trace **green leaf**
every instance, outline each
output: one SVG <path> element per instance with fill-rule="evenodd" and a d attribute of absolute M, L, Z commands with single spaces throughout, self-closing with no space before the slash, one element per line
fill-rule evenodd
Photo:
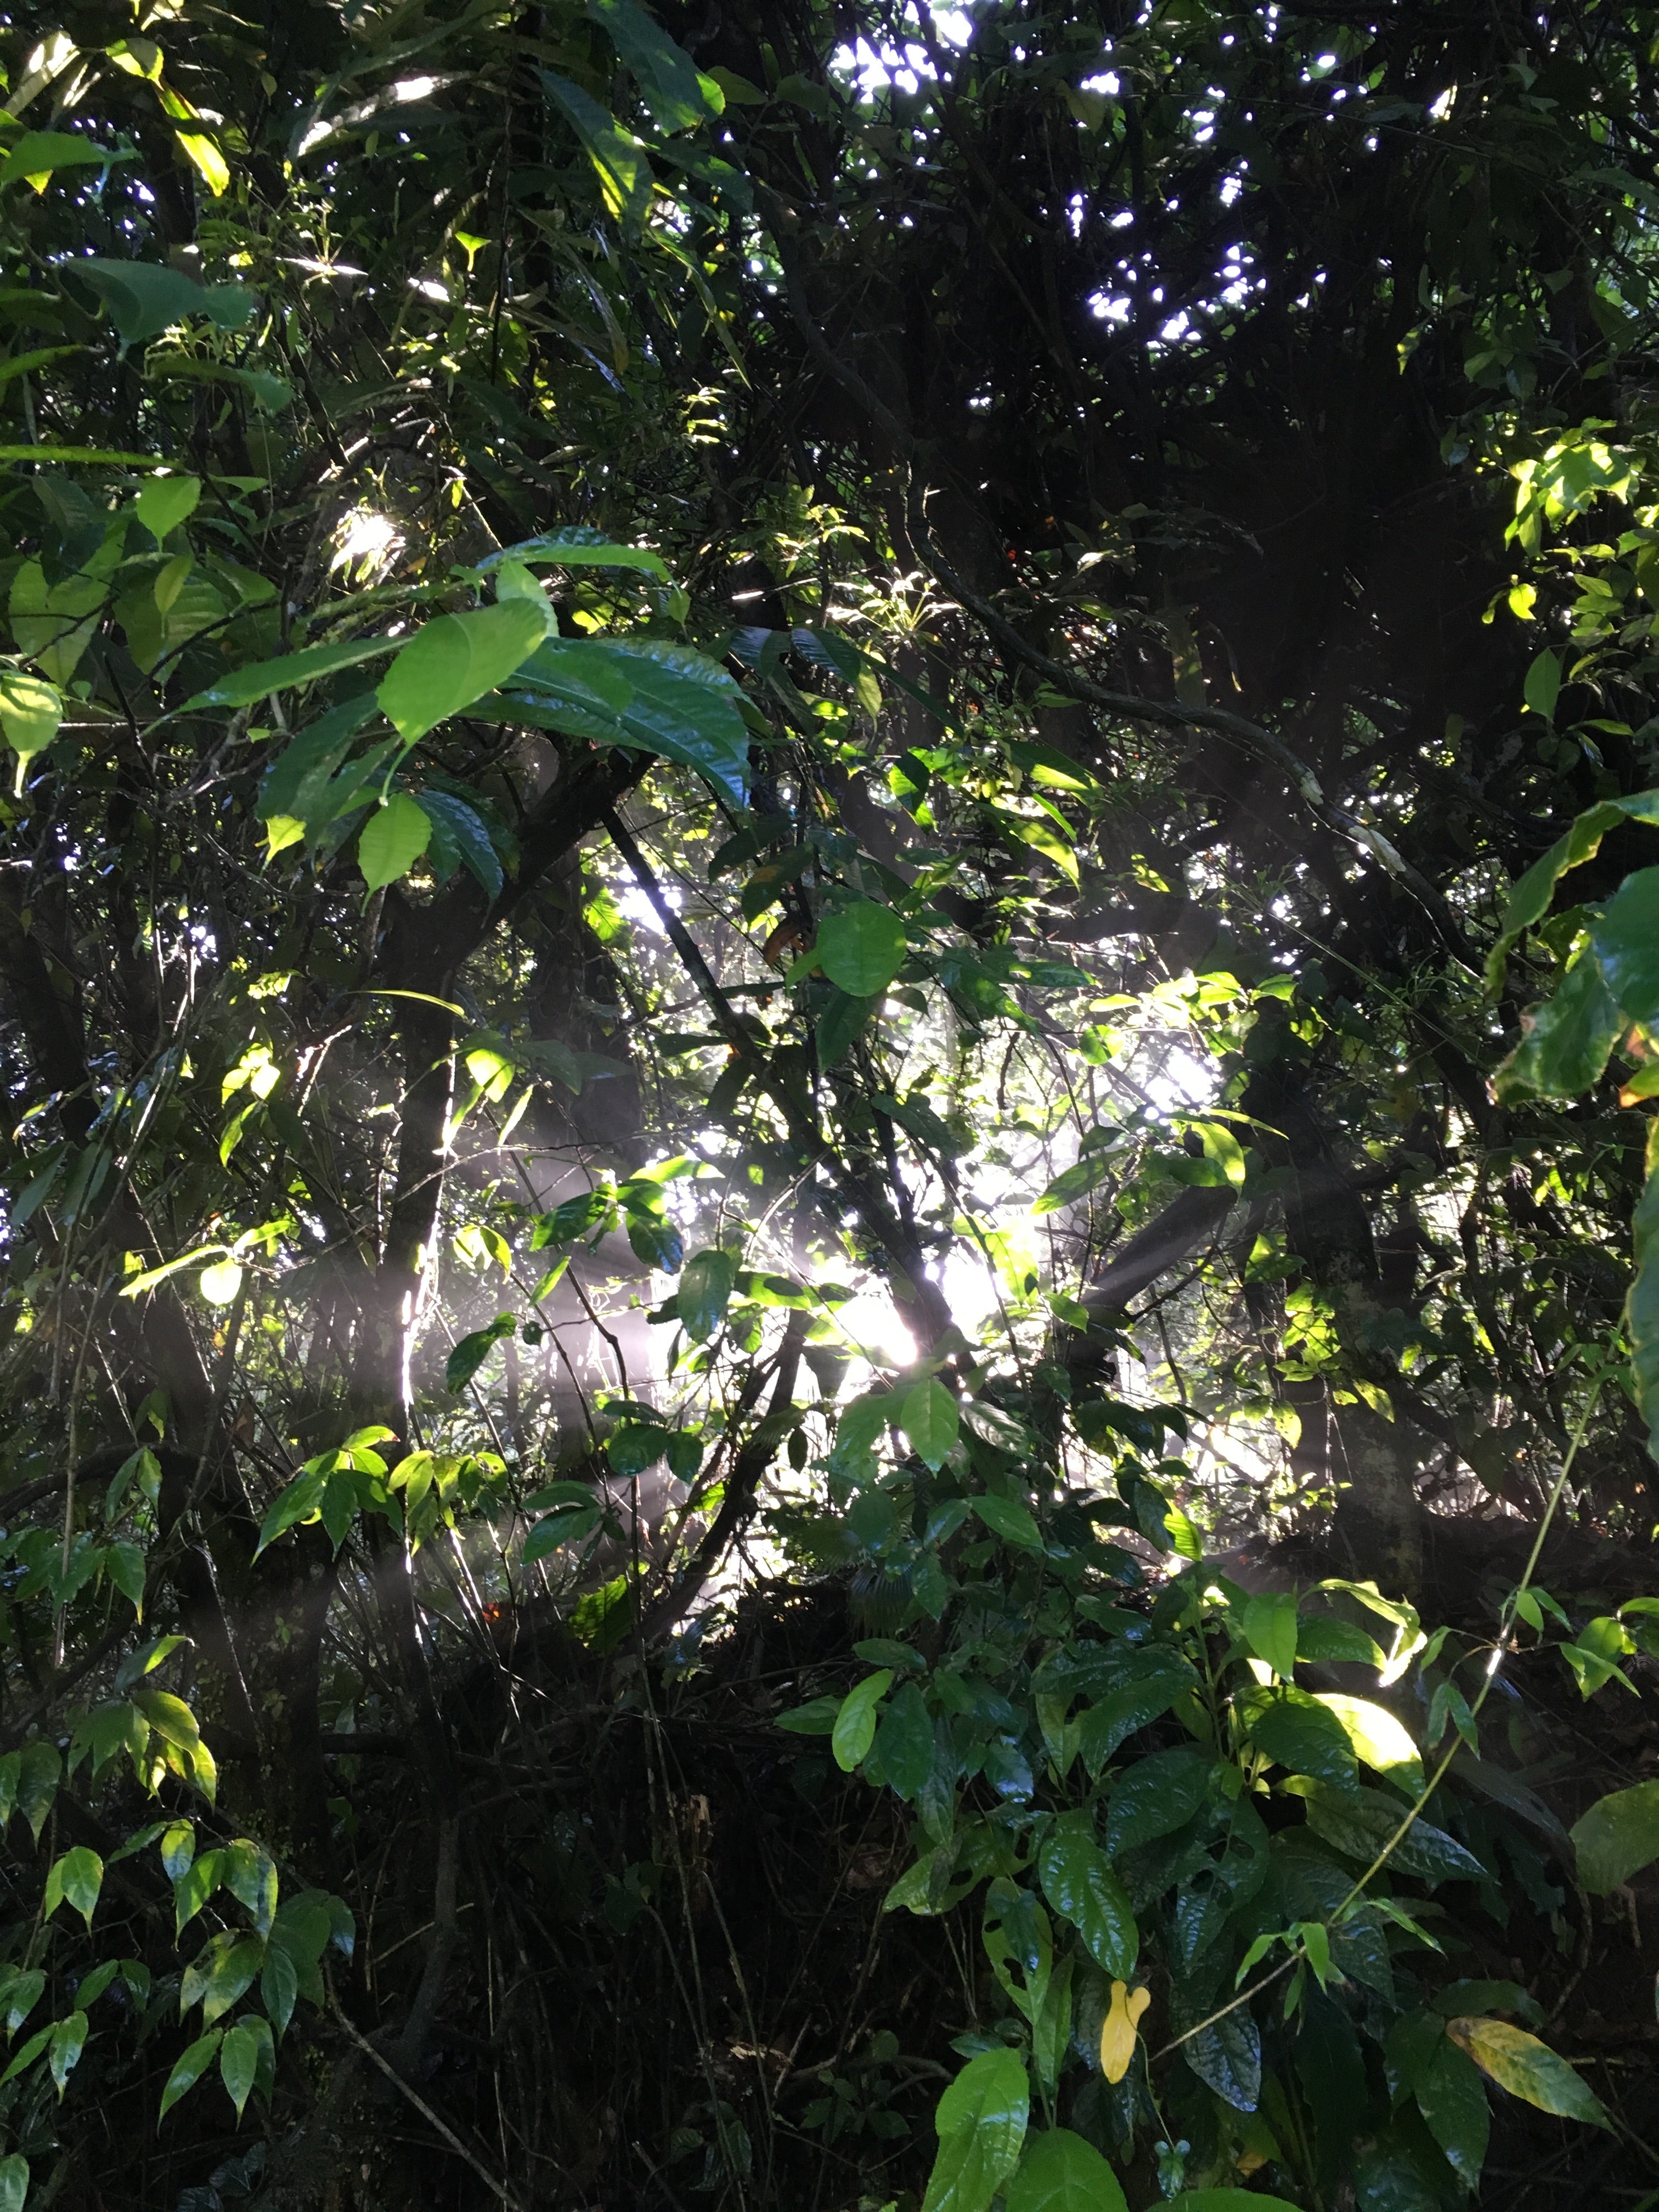
<path fill-rule="evenodd" d="M 861 999 L 836 989 L 817 1020 L 814 1036 L 820 1069 L 827 1070 L 836 1065 L 856 1040 L 879 1005 L 878 999 Z"/>
<path fill-rule="evenodd" d="M 832 1734 L 843 1702 L 842 1698 L 831 1695 L 824 1695 L 777 1716 L 774 1725 L 790 1732 L 808 1735 L 829 1735 Z"/>
<path fill-rule="evenodd" d="M 449 1354 L 445 1367 L 445 1388 L 452 1394 L 459 1394 L 473 1378 L 496 1342 L 514 1334 L 517 1322 L 513 1315 L 503 1313 L 485 1327 L 461 1338 Z"/>
<path fill-rule="evenodd" d="M 957 1439 L 959 1426 L 959 1409 L 954 1395 L 934 1376 L 916 1382 L 902 1398 L 897 1413 L 898 1424 L 914 1449 L 930 1471 L 937 1472 Z"/>
<path fill-rule="evenodd" d="M 1524 683 L 1523 694 L 1526 705 L 1547 721 L 1553 722 L 1562 683 L 1562 670 L 1559 654 L 1547 648 L 1538 654 L 1529 666 Z"/>
<path fill-rule="evenodd" d="M 577 85 L 551 72 L 543 71 L 541 80 L 547 94 L 568 123 L 594 168 L 608 213 L 635 225 L 641 222 L 649 205 L 652 188 L 651 173 L 643 146 L 629 134 L 623 133 L 609 112 Z"/>
<path fill-rule="evenodd" d="M 690 58 L 633 0 L 587 0 L 586 14 L 603 27 L 638 84 L 647 109 L 661 129 L 671 133 L 690 130 L 724 109 L 724 95 L 708 80 L 702 78 Z"/>
<path fill-rule="evenodd" d="M 1648 867 L 1632 873 L 1590 924 L 1590 939 L 1606 983 L 1628 1018 L 1646 1026 L 1659 1025 L 1659 868 Z"/>
<path fill-rule="evenodd" d="M 854 998 L 870 999 L 885 992 L 908 957 L 908 941 L 902 922 L 890 908 L 868 900 L 858 900 L 824 919 L 818 930 L 816 948 L 821 967 L 832 983 Z"/>
<path fill-rule="evenodd" d="M 269 1942 L 260 1978 L 260 1998 L 279 2038 L 290 2021 L 297 1999 L 299 1985 L 297 1969 L 287 1949 L 275 1941 Z"/>
<path fill-rule="evenodd" d="M 1501 1103 L 1512 1104 L 1534 1097 L 1574 1097 L 1599 1081 L 1615 1043 L 1627 1024 L 1596 957 L 1587 951 L 1571 967 L 1552 998 L 1522 1013 L 1522 1039 L 1492 1075 L 1492 1092 Z M 1644 871 L 1650 874 L 1659 883 L 1659 871 Z"/>
<path fill-rule="evenodd" d="M 0 2161 L 0 2212 L 22 2212 L 29 2186 L 30 2171 L 27 2159 L 20 2154 L 11 2154 Z"/>
<path fill-rule="evenodd" d="M 720 1328 L 734 1290 L 740 1267 L 740 1255 L 734 1250 L 709 1248 L 693 1255 L 682 1271 L 676 1295 L 676 1309 L 681 1325 L 694 1342 L 708 1342 Z"/>
<path fill-rule="evenodd" d="M 934 2115 L 940 2142 L 924 2200 L 922 2212 L 987 2212 L 992 2199 L 1017 2166 L 1029 2123 L 1030 2087 L 1024 2063 L 1017 2051 L 1005 2048 L 985 2051 L 972 2058 L 946 2089 Z"/>
<path fill-rule="evenodd" d="M 21 794 L 29 762 L 54 742 L 62 720 L 64 699 L 55 686 L 43 679 L 15 670 L 0 671 L 0 726 L 3 726 L 6 740 L 18 757 L 14 790 Z"/>
<path fill-rule="evenodd" d="M 373 639 L 328 643 L 310 647 L 272 659 L 248 665 L 218 680 L 185 702 L 185 712 L 210 706 L 236 707 L 258 703 L 274 692 L 306 684 L 395 650 L 398 640 L 384 636 Z"/>
<path fill-rule="evenodd" d="M 931 1777 L 935 1754 L 933 1724 L 922 1692 L 915 1682 L 905 1682 L 891 1699 L 882 1717 L 875 1738 L 876 1759 L 889 1785 L 905 1801 L 914 1800 Z"/>
<path fill-rule="evenodd" d="M 853 1771 L 867 1755 L 874 1741 L 877 1723 L 876 1707 L 892 1683 L 891 1669 L 881 1669 L 866 1678 L 842 1698 L 831 1733 L 831 1749 L 836 1762 L 843 1771 Z"/>
<path fill-rule="evenodd" d="M 255 2016 L 241 2020 L 225 2034 L 219 2052 L 221 2077 L 235 2108 L 240 2124 L 247 2100 L 258 2077 L 262 2060 L 272 2057 L 272 2033 L 268 2022 Z"/>
<path fill-rule="evenodd" d="M 1430 2130 L 1466 2189 L 1476 2189 L 1486 2156 L 1490 2132 L 1490 2114 L 1486 2094 L 1479 2070 L 1466 2051 L 1443 2034 L 1436 2043 L 1431 2056 L 1418 2075 L 1413 2086 L 1419 2106 Z"/>
<path fill-rule="evenodd" d="M 618 544 L 592 527 L 575 526 L 550 532 L 489 555 L 477 565 L 485 574 L 508 562 L 523 565 L 544 561 L 568 567 L 613 567 L 646 571 L 668 581 L 670 573 L 659 554 L 647 548 Z"/>
<path fill-rule="evenodd" d="M 367 820 L 358 841 L 358 866 L 371 892 L 403 878 L 429 843 L 433 830 L 432 817 L 411 798 L 403 792 L 394 792 Z"/>
<path fill-rule="evenodd" d="M 1091 1152 L 1055 1177 L 1044 1189 L 1031 1206 L 1033 1215 L 1042 1215 L 1060 1210 L 1076 1202 L 1118 1173 L 1121 1164 L 1121 1152 L 1115 1147 Z"/>
<path fill-rule="evenodd" d="M 204 2027 L 211 2027 L 250 1989 L 263 1967 L 266 1946 L 264 1940 L 231 1929 L 215 1934 L 185 1972 L 180 1983 L 179 2009 L 181 2016 L 199 2002 L 203 2006 Z"/>
<path fill-rule="evenodd" d="M 1109 1803 L 1105 1846 L 1109 1857 L 1172 1832 L 1185 1825 L 1206 1798 L 1216 1763 L 1212 1754 L 1194 1745 L 1182 1745 L 1137 1759 L 1114 1785 Z"/>
<path fill-rule="evenodd" d="M 273 1860 L 259 1844 L 249 1838 L 238 1838 L 224 1848 L 222 1881 L 250 1914 L 260 1936 L 268 1935 L 276 1910 L 278 1896 L 278 1877 Z"/>
<path fill-rule="evenodd" d="M 1040 1552 L 1044 1548 L 1042 1537 L 1030 1510 L 1018 1499 L 988 1492 L 975 1496 L 970 1502 L 975 1513 L 993 1533 L 1019 1548 Z"/>
<path fill-rule="evenodd" d="M 1295 1592 L 1261 1592 L 1251 1597 L 1245 1607 L 1243 1621 L 1243 1633 L 1252 1650 L 1279 1676 L 1287 1681 L 1292 1677 L 1297 1650 L 1298 1624 L 1297 1604 Z"/>
<path fill-rule="evenodd" d="M 1335 1717 L 1344 1730 L 1355 1757 L 1413 1797 L 1423 1787 L 1424 1776 L 1419 1749 L 1402 1723 L 1389 1711 L 1374 1702 L 1337 1692 L 1320 1692 L 1316 1700 Z"/>
<path fill-rule="evenodd" d="M 521 1556 L 524 1565 L 532 1565 L 567 1543 L 584 1541 L 601 1524 L 604 1509 L 589 1494 L 586 1503 L 566 1506 L 538 1522 L 527 1534 Z"/>
<path fill-rule="evenodd" d="M 459 615 L 441 615 L 428 621 L 400 650 L 378 689 L 378 704 L 408 745 L 447 718 L 460 712 L 497 687 L 519 669 L 547 635 L 544 611 L 520 599 L 509 599 Z"/>
<path fill-rule="evenodd" d="M 1589 1893 L 1604 1895 L 1622 1885 L 1659 1856 L 1659 1781 L 1651 1781 L 1607 1795 L 1595 1802 L 1571 1830 L 1581 1884 Z"/>
<path fill-rule="evenodd" d="M 502 865 L 485 824 L 475 810 L 449 793 L 425 788 L 414 794 L 415 801 L 434 824 L 434 872 L 441 882 L 448 870 L 437 867 L 439 841 L 447 839 L 453 849 L 453 856 L 475 878 L 493 903 L 505 886 Z"/>
<path fill-rule="evenodd" d="M 205 287 L 179 271 L 156 264 L 94 257 L 76 258 L 71 273 L 76 280 L 88 284 L 102 301 L 115 323 L 124 349 L 152 337 L 192 315 L 212 315 L 215 308 Z M 225 286 L 227 291 L 242 288 Z"/>
<path fill-rule="evenodd" d="M 1064 2128 L 1053 2128 L 1027 2140 L 1022 2161 L 1006 2193 L 1006 2212 L 1127 2212 L 1127 2200 L 1114 2172 L 1098 2150 L 1079 2136 Z"/>
<path fill-rule="evenodd" d="M 46 1974 L 41 1968 L 12 1972 L 0 1986 L 0 2014 L 3 2014 L 4 2033 L 9 2037 L 26 2021 L 45 1988 Z"/>
<path fill-rule="evenodd" d="M 1077 1929 L 1092 1960 L 1110 1978 L 1130 1980 L 1139 1952 L 1139 1933 L 1128 1897 L 1094 1837 L 1093 1814 L 1084 1810 L 1060 1815 L 1043 1843 L 1038 1858 L 1039 1878 L 1049 1904 Z"/>
<path fill-rule="evenodd" d="M 175 2063 L 162 2092 L 157 2118 L 165 2118 L 169 2110 L 198 2082 L 218 2049 L 225 2032 L 216 2027 L 191 2044 Z"/>
<path fill-rule="evenodd" d="M 88 2030 L 86 2012 L 76 2010 L 51 2028 L 48 2048 L 48 2067 L 61 2100 L 70 2073 L 73 2071 L 83 2052 Z"/>
<path fill-rule="evenodd" d="M 81 1913 L 89 1930 L 103 1880 L 105 1865 L 100 1855 L 83 1845 L 73 1849 L 58 1858 L 49 1870 L 42 1905 L 42 1917 L 48 1920 L 60 1904 L 66 1902 Z"/>
<path fill-rule="evenodd" d="M 1547 2112 L 1605 2127 L 1612 2125 L 1601 2105 L 1572 2066 L 1535 2037 L 1504 2021 L 1462 2016 L 1448 2021 L 1446 2033 L 1498 2086 Z"/>
<path fill-rule="evenodd" d="M 741 806 L 746 799 L 749 738 L 738 704 L 741 695 L 733 679 L 702 653 L 651 639 L 548 640 L 516 674 L 500 699 L 480 702 L 477 711 L 487 717 L 556 730 L 600 744 L 630 747 L 687 765 L 703 775 L 724 798 Z"/>
<path fill-rule="evenodd" d="M 1160 2212 L 1297 2212 L 1297 2208 L 1281 2197 L 1264 2192 L 1224 2187 L 1182 2192 L 1160 2209 Z"/>
<path fill-rule="evenodd" d="M 134 503 L 138 521 L 149 531 L 159 547 L 172 531 L 185 522 L 199 505 L 203 487 L 200 480 L 193 476 L 154 476 L 140 489 Z"/>
<path fill-rule="evenodd" d="M 1273 1691 L 1261 1691 L 1239 1699 L 1240 1712 L 1255 1747 L 1293 1773 L 1310 1776 L 1346 1793 L 1357 1788 L 1356 1760 L 1346 1731 L 1337 1718 L 1312 1695 L 1292 1686 Z"/>
<path fill-rule="evenodd" d="M 1307 1822 L 1313 1832 L 1349 1856 L 1368 1865 L 1400 1828 L 1407 1808 L 1381 1793 L 1365 1788 L 1352 1792 L 1321 1787 L 1306 1793 Z M 1393 1849 L 1389 1864 L 1432 1886 L 1447 1880 L 1480 1881 L 1486 1873 L 1480 1862 L 1452 1837 L 1419 1818 Z"/>
<path fill-rule="evenodd" d="M 56 1795 L 63 1771 L 61 1757 L 54 1745 L 38 1739 L 23 1747 L 19 1759 L 15 1800 L 16 1809 L 23 1814 L 37 1843 Z"/>
<path fill-rule="evenodd" d="M 106 167 L 137 158 L 133 152 L 112 152 L 83 137 L 60 131 L 29 131 L 13 143 L 0 169 L 0 185 L 24 179 L 38 191 L 43 191 L 51 175 L 60 169 L 80 167 Z"/>
<path fill-rule="evenodd" d="M 204 1301 L 212 1306 L 227 1307 L 234 1302 L 241 1286 L 244 1271 L 240 1264 L 233 1260 L 226 1259 L 214 1263 L 202 1271 L 198 1286 Z"/>

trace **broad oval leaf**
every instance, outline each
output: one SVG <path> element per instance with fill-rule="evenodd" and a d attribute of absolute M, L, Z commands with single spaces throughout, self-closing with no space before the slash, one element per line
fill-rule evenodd
<path fill-rule="evenodd" d="M 1006 2212 L 1127 2212 L 1127 2200 L 1114 2172 L 1098 2150 L 1077 2134 L 1064 2128 L 1054 2128 L 1028 2138 L 1019 2167 L 1006 2193 Z"/>
<path fill-rule="evenodd" d="M 194 2086 L 211 2062 L 222 2041 L 224 2031 L 216 2027 L 191 2044 L 175 2063 L 162 2092 L 158 2116 L 164 2118 L 173 2105 Z"/>
<path fill-rule="evenodd" d="M 1029 2122 L 1030 2084 L 1024 2061 L 1014 2050 L 1002 2049 L 981 2052 L 969 2061 L 941 2097 L 934 2118 L 940 2142 L 924 2199 L 923 2212 L 986 2212 L 993 2197 L 1017 2166 Z"/>
<path fill-rule="evenodd" d="M 510 598 L 463 614 L 438 616 L 427 622 L 401 649 L 378 689 L 378 704 L 408 745 L 448 716 L 464 710 L 509 678 L 542 642 L 546 634 L 545 611 L 521 599 Z"/>
<path fill-rule="evenodd" d="M 937 1473 L 957 1440 L 959 1428 L 959 1409 L 955 1396 L 936 1376 L 928 1376 L 913 1385 L 900 1402 L 897 1417 L 900 1426 L 917 1455 L 930 1470 Z"/>
<path fill-rule="evenodd" d="M 367 820 L 358 840 L 358 861 L 366 884 L 371 892 L 402 878 L 430 842 L 434 826 L 431 816 L 405 793 L 395 791 Z"/>
<path fill-rule="evenodd" d="M 902 922 L 890 908 L 868 900 L 858 900 L 824 919 L 818 931 L 816 948 L 821 967 L 832 983 L 854 998 L 868 999 L 884 992 L 897 975 L 908 954 L 908 941 Z"/>
<path fill-rule="evenodd" d="M 934 1729 L 923 1695 L 917 1684 L 908 1681 L 902 1686 L 884 1712 L 875 1738 L 876 1756 L 886 1781 L 903 1800 L 913 1800 L 932 1775 L 935 1754 Z"/>
<path fill-rule="evenodd" d="M 1580 1818 L 1571 1831 L 1583 1887 L 1594 1894 L 1607 1894 L 1659 1856 L 1659 1781 L 1651 1781 L 1603 1796 Z"/>
<path fill-rule="evenodd" d="M 740 1267 L 740 1255 L 733 1250 L 709 1248 L 693 1255 L 683 1267 L 676 1296 L 676 1311 L 687 1335 L 700 1343 L 708 1341 L 720 1328 L 735 1287 Z"/>
<path fill-rule="evenodd" d="M 1038 1551 L 1043 1550 L 1042 1536 L 1030 1510 L 1018 1499 L 988 1492 L 970 1500 L 975 1513 L 994 1534 L 1022 1549 Z"/>
<path fill-rule="evenodd" d="M 1310 1694 L 1291 1686 L 1239 1699 L 1240 1712 L 1255 1747 L 1293 1773 L 1310 1776 L 1334 1788 L 1351 1793 L 1357 1786 L 1356 1762 L 1346 1730 L 1339 1720 Z"/>

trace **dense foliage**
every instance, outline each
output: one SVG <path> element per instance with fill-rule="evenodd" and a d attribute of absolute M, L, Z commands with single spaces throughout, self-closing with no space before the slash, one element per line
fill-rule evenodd
<path fill-rule="evenodd" d="M 0 722 L 15 776 L 0 807 L 0 2209 L 454 2206 L 1386 2212 L 1654 2201 L 1659 1612 L 1652 1439 L 1659 1435 L 1658 271 L 1659 9 L 983 0 L 920 6 L 293 0 L 283 9 L 84 1 L 7 15 L 0 140 Z"/>

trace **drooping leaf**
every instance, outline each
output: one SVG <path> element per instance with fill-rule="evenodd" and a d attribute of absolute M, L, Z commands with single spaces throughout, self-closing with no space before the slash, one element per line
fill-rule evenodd
<path fill-rule="evenodd" d="M 495 1344 L 515 1332 L 517 1325 L 515 1316 L 503 1313 L 482 1328 L 471 1332 L 456 1344 L 446 1360 L 445 1387 L 450 1393 L 459 1395 L 472 1379 Z"/>
<path fill-rule="evenodd" d="M 1298 1622 L 1297 1600 L 1294 1592 L 1262 1592 L 1250 1597 L 1245 1607 L 1243 1624 L 1246 1638 L 1254 1652 L 1286 1681 L 1292 1679 L 1297 1649 Z"/>
<path fill-rule="evenodd" d="M 364 881 L 371 893 L 402 878 L 426 849 L 433 833 L 432 817 L 405 793 L 395 791 L 368 817 L 358 841 L 358 862 Z"/>
<path fill-rule="evenodd" d="M 634 0 L 587 0 L 587 15 L 603 26 L 635 77 L 651 114 L 663 131 L 675 132 L 690 130 L 724 109 L 724 96 L 711 81 L 702 76 L 689 57 Z"/>
<path fill-rule="evenodd" d="M 1417 2075 L 1413 2085 L 1418 2103 L 1430 2130 L 1466 2189 L 1476 2189 L 1486 2153 L 1490 2130 L 1490 2113 L 1486 2089 L 1475 2064 L 1459 2045 L 1443 2034 L 1435 2043 L 1431 2057 Z"/>
<path fill-rule="evenodd" d="M 1463 2017 L 1447 2021 L 1446 2033 L 1499 2086 L 1544 2112 L 1604 2127 L 1611 2125 L 1602 2106 L 1574 2068 L 1540 2039 L 1500 2020 Z"/>
<path fill-rule="evenodd" d="M 707 1342 L 720 1328 L 734 1290 L 740 1265 L 740 1255 L 732 1249 L 709 1248 L 693 1255 L 683 1267 L 676 1296 L 676 1310 L 687 1335 L 698 1342 Z"/>
<path fill-rule="evenodd" d="M 195 2085 L 213 2059 L 223 2038 L 224 2031 L 216 2027 L 188 2046 L 175 2063 L 161 2094 L 158 2116 L 164 2118 L 173 2105 Z"/>
<path fill-rule="evenodd" d="M 169 534 L 190 518 L 199 504 L 203 487 L 199 478 L 191 476 L 154 476 L 140 489 L 134 503 L 138 521 L 151 533 L 159 547 Z"/>

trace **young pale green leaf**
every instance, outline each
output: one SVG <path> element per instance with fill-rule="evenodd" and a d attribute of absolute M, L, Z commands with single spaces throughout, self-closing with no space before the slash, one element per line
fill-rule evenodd
<path fill-rule="evenodd" d="M 0 726 L 3 726 L 6 740 L 18 757 L 14 790 L 21 795 L 29 762 L 54 742 L 63 717 L 63 698 L 55 686 L 43 679 L 11 670 L 0 671 Z"/>
<path fill-rule="evenodd" d="M 14 2153 L 0 2160 L 0 2212 L 23 2212 L 29 2185 L 30 2172 L 27 2159 L 22 2154 Z"/>
<path fill-rule="evenodd" d="M 918 1456 L 931 1471 L 937 1472 L 957 1439 L 959 1430 L 959 1408 L 954 1395 L 935 1376 L 927 1376 L 913 1385 L 899 1403 L 898 1424 Z"/>
<path fill-rule="evenodd" d="M 198 1279 L 198 1288 L 204 1301 L 211 1305 L 223 1307 L 233 1304 L 240 1289 L 244 1273 L 242 1266 L 234 1260 L 227 1259 L 216 1262 L 204 1269 Z"/>
<path fill-rule="evenodd" d="M 1118 2179 L 1100 2152 L 1081 2136 L 1064 2128 L 1053 2128 L 1027 2139 L 1020 2165 L 1006 2191 L 1006 2212 L 1127 2212 L 1127 2203 Z"/>
<path fill-rule="evenodd" d="M 1499 2086 L 1544 2112 L 1606 2128 L 1611 2124 L 1602 2106 L 1573 2067 L 1538 2039 L 1508 2023 L 1494 2019 L 1461 2017 L 1448 2021 L 1445 2033 Z"/>
<path fill-rule="evenodd" d="M 402 878 L 426 849 L 434 832 L 432 817 L 406 793 L 395 790 L 367 820 L 358 841 L 358 865 L 370 893 Z"/>
<path fill-rule="evenodd" d="M 1006 2048 L 984 2051 L 972 2058 L 946 2089 L 934 2115 L 939 2145 L 923 2203 L 923 2212 L 984 2212 L 1018 2165 L 1030 2119 L 1030 2085 L 1024 2062 L 1017 2051 Z"/>
<path fill-rule="evenodd" d="M 1285 1680 L 1291 1680 L 1297 1651 L 1298 1623 L 1297 1598 L 1294 1592 L 1261 1592 L 1251 1597 L 1245 1606 L 1243 1620 L 1243 1633 L 1254 1653 Z"/>
<path fill-rule="evenodd" d="M 140 489 L 134 502 L 137 519 L 161 545 L 171 532 L 186 521 L 199 505 L 203 487 L 199 477 L 170 475 L 152 477 Z"/>
<path fill-rule="evenodd" d="M 158 2118 L 165 2118 L 169 2110 L 195 2085 L 211 2062 L 222 2040 L 224 2031 L 216 2027 L 190 2045 L 174 2064 L 161 2094 Z"/>
<path fill-rule="evenodd" d="M 1571 1829 L 1580 1881 L 1587 1892 L 1602 1896 L 1617 1888 L 1659 1856 L 1659 1781 L 1650 1781 L 1605 1796 L 1590 1807 Z"/>
<path fill-rule="evenodd" d="M 86 2012 L 78 2009 L 52 2027 L 48 2046 L 48 2068 L 61 2101 L 69 2075 L 77 2065 L 84 2050 L 88 2030 Z"/>
<path fill-rule="evenodd" d="M 545 610 L 520 599 L 510 598 L 464 614 L 438 616 L 428 621 L 400 650 L 378 689 L 378 704 L 408 745 L 447 718 L 465 709 L 508 678 L 541 643 L 546 634 Z"/>
<path fill-rule="evenodd" d="M 866 1678 L 842 1698 L 830 1735 L 833 1756 L 843 1771 L 851 1771 L 860 1765 L 871 1749 L 875 1736 L 878 1705 L 892 1683 L 891 1669 L 881 1669 Z"/>
<path fill-rule="evenodd" d="M 824 919 L 819 928 L 816 948 L 821 967 L 831 982 L 854 998 L 869 999 L 885 992 L 907 957 L 908 943 L 902 922 L 891 909 L 869 900 L 858 900 Z"/>

